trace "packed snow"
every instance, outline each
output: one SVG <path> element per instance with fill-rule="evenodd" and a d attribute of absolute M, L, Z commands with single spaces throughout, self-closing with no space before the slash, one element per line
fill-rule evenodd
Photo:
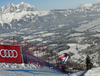
<path fill-rule="evenodd" d="M 28 76 L 26 75 L 33 76 L 56 76 L 54 75 L 58 76 L 57 75 L 61 76 L 65 73 L 63 73 L 55 69 L 53 69 L 53 67 L 39 66 L 32 64 L 27 64 L 21 63 L 23 64 L 11 63 L 0 63 L 0 69 L 1 67 L 0 72 L 0 76 Z"/>
<path fill-rule="evenodd" d="M 91 69 L 87 71 L 83 71 L 72 73 L 67 73 L 69 74 L 65 73 L 64 73 L 52 67 L 43 66 L 39 66 L 32 64 L 27 64 L 21 63 L 23 64 L 11 63 L 0 63 L 0 76 L 28 76 L 26 75 L 31 76 L 99 76 L 100 74 L 100 70 L 99 72 L 100 68 L 100 67 Z"/>
<path fill-rule="evenodd" d="M 85 71 L 81 72 L 83 71 L 75 73 L 68 75 L 71 76 L 100 76 L 100 67 L 96 68 L 95 68 Z"/>

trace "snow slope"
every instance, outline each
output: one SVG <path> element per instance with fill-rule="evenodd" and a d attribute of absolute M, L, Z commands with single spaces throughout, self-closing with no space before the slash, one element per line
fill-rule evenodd
<path fill-rule="evenodd" d="M 23 64 L 9 63 L 0 63 L 0 76 L 28 76 L 26 75 L 31 76 L 56 76 L 58 75 L 61 76 L 65 74 L 61 72 L 53 68 L 53 67 L 39 66 L 32 64 L 25 64 L 21 63 Z"/>
<path fill-rule="evenodd" d="M 84 71 L 82 72 L 83 71 L 75 73 L 68 75 L 71 76 L 100 76 L 100 67 L 96 68 L 94 68 L 87 71 Z"/>
<path fill-rule="evenodd" d="M 40 66 L 39 66 L 32 64 L 27 64 L 21 63 L 23 64 L 11 63 L 0 63 L 0 76 L 28 76 L 26 75 L 31 76 L 99 76 L 100 74 L 100 67 L 91 69 L 91 70 L 86 71 L 82 71 L 70 74 L 67 74 L 63 73 L 56 69 L 52 67 Z"/>

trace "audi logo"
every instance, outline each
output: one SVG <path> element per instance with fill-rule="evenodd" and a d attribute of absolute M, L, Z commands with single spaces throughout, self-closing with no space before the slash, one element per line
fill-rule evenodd
<path fill-rule="evenodd" d="M 16 50 L 14 50 L 2 49 L 0 51 L 0 56 L 4 58 L 15 58 L 19 55 L 18 54 Z"/>

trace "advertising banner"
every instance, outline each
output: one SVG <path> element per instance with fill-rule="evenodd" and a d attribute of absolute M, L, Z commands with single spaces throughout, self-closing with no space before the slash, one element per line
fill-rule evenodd
<path fill-rule="evenodd" d="M 20 46 L 15 45 L 17 46 L 13 45 L 1 45 L 0 43 L 0 62 L 13 63 L 22 63 L 21 54 L 20 50 Z"/>

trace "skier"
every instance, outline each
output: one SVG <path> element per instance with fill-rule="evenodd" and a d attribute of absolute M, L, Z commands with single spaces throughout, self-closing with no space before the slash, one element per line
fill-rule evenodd
<path fill-rule="evenodd" d="M 62 63 L 60 64 L 65 65 L 66 61 L 68 60 L 69 56 L 67 53 L 64 53 L 57 58 L 60 58 L 61 59 Z"/>

